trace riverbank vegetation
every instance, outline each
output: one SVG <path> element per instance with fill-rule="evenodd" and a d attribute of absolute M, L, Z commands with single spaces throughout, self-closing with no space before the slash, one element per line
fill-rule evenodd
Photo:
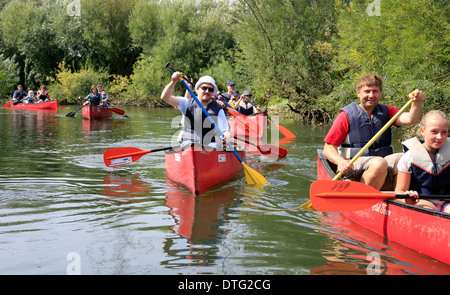
<path fill-rule="evenodd" d="M 158 97 L 170 78 L 171 72 L 163 67 L 167 62 L 195 79 L 205 74 L 215 77 L 220 89 L 224 90 L 227 80 L 235 81 L 239 90 L 251 90 L 256 103 L 302 121 L 316 123 L 331 122 L 338 108 L 356 99 L 354 86 L 362 75 L 377 73 L 384 79 L 384 102 L 400 107 L 406 102 L 406 95 L 418 87 L 427 94 L 426 109 L 440 109 L 449 113 L 449 15 L 447 2 L 440 0 L 403 1 L 399 0 L 343 0 L 339 1 L 277 0 L 200 0 L 196 1 L 166 0 L 10 0 L 0 2 L 0 97 L 10 97 L 18 83 L 24 84 L 25 88 L 37 89 L 40 84 L 46 84 L 52 96 L 67 104 L 79 103 L 76 97 L 87 95 L 91 85 L 102 84 L 116 103 L 138 105 L 162 105 Z"/>

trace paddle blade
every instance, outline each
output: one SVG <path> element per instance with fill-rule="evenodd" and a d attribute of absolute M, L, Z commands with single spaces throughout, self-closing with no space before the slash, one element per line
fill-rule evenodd
<path fill-rule="evenodd" d="M 287 150 L 283 148 L 272 145 L 264 144 L 262 145 L 257 145 L 258 151 L 262 154 L 268 157 L 275 158 L 285 158 L 287 155 Z"/>
<path fill-rule="evenodd" d="M 287 138 L 296 138 L 296 135 L 294 134 L 285 127 L 278 124 L 272 120 L 272 121 L 283 135 Z"/>
<path fill-rule="evenodd" d="M 3 107 L 4 108 L 9 108 L 11 106 L 11 102 L 6 103 Z"/>
<path fill-rule="evenodd" d="M 311 201 L 307 201 L 307 202 L 297 208 L 307 209 L 308 210 L 312 210 L 314 209 Z"/>
<path fill-rule="evenodd" d="M 395 198 L 395 194 L 385 194 L 370 186 L 360 182 L 350 181 L 326 180 L 317 180 L 311 185 L 310 192 L 310 196 L 312 205 L 316 210 L 329 212 L 336 211 L 353 211 L 365 209 L 370 207 L 381 201 L 391 198 Z"/>
<path fill-rule="evenodd" d="M 248 184 L 263 184 L 268 182 L 261 174 L 252 169 L 247 165 L 243 162 L 240 163 L 244 166 L 243 167 L 245 172 L 247 183 Z"/>
<path fill-rule="evenodd" d="M 120 115 L 124 115 L 125 113 L 125 111 L 117 108 L 111 107 L 109 107 L 107 108 L 114 112 Z"/>
<path fill-rule="evenodd" d="M 122 148 L 111 149 L 104 152 L 104 162 L 106 166 L 111 167 L 115 167 L 123 165 L 130 164 L 138 160 L 144 155 L 152 151 L 145 151 L 137 148 L 131 147 L 126 147 Z"/>

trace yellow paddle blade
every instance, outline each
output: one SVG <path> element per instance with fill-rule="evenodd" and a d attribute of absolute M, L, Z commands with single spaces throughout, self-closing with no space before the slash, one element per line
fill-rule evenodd
<path fill-rule="evenodd" d="M 243 162 L 242 163 L 246 177 L 247 183 L 250 184 L 263 184 L 268 182 L 261 174 L 252 169 Z"/>
<path fill-rule="evenodd" d="M 298 207 L 299 208 L 311 210 L 314 210 L 313 206 L 312 208 L 312 203 L 313 202 L 309 201 L 304 204 Z"/>

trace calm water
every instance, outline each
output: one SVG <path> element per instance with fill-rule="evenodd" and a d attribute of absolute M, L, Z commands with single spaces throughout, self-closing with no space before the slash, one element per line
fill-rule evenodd
<path fill-rule="evenodd" d="M 296 141 L 282 145 L 290 151 L 286 158 L 275 162 L 257 155 L 248 155 L 248 164 L 267 178 L 271 184 L 263 188 L 247 187 L 244 176 L 197 197 L 165 178 L 164 153 L 147 154 L 134 164 L 111 169 L 104 165 L 102 155 L 106 149 L 128 146 L 147 149 L 170 146 L 171 137 L 178 130 L 171 127 L 172 119 L 179 113 L 172 109 L 126 108 L 128 118 L 119 116 L 90 123 L 82 119 L 80 111 L 73 119 L 64 116 L 77 107 L 69 107 L 56 113 L 41 113 L 0 109 L 0 146 L 2 153 L 0 162 L 0 274 L 63 274 L 77 272 L 84 274 L 353 274 L 365 274 L 374 254 L 381 258 L 381 273 L 386 274 L 409 274 L 450 273 L 450 267 L 383 238 L 355 225 L 338 214 L 325 214 L 294 209 L 309 199 L 309 186 L 316 178 L 316 149 L 321 147 L 327 128 L 315 128 L 287 122 L 280 123 L 296 134 Z"/>

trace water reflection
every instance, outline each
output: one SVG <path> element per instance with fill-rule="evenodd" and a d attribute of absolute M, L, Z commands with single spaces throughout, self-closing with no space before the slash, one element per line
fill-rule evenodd
<path fill-rule="evenodd" d="M 324 246 L 322 252 L 322 256 L 327 260 L 326 265 L 311 269 L 311 274 L 319 275 L 344 274 L 371 274 L 394 275 L 417 274 L 427 275 L 432 274 L 446 275 L 450 274 L 450 265 L 445 264 L 402 245 L 398 243 L 387 239 L 363 227 L 348 219 L 339 213 L 328 213 L 321 216 L 321 221 L 323 225 L 321 232 L 326 233 L 330 239 Z"/>
<path fill-rule="evenodd" d="M 230 186 L 218 188 L 200 196 L 196 196 L 169 180 L 166 181 L 168 191 L 166 194 L 165 204 L 170 208 L 169 213 L 174 219 L 176 224 L 170 228 L 188 243 L 188 247 L 179 247 L 179 237 L 166 238 L 163 249 L 168 254 L 171 259 L 161 262 L 161 265 L 169 267 L 184 265 L 212 265 L 220 258 L 217 254 L 220 250 L 218 246 L 230 231 L 227 227 L 231 218 L 231 208 L 238 206 L 241 202 L 237 199 L 235 188 Z"/>
<path fill-rule="evenodd" d="M 293 209 L 307 201 L 310 184 L 316 179 L 316 149 L 322 147 L 327 128 L 282 124 L 298 135 L 294 141 L 285 142 L 281 138 L 280 145 L 289 151 L 287 158 L 274 160 L 257 154 L 249 155 L 247 164 L 269 180 L 270 184 L 260 188 L 246 185 L 245 175 L 196 197 L 182 187 L 166 180 L 163 153 L 153 153 L 141 158 L 138 162 L 115 169 L 105 167 L 102 156 L 105 149 L 130 146 L 147 149 L 169 146 L 174 129 L 170 128 L 170 122 L 180 112 L 170 109 L 128 108 L 129 119 L 118 117 L 90 122 L 79 117 L 73 118 L 64 117 L 68 110 L 59 115 L 35 111 L 0 110 L 0 148 L 5 156 L 0 158 L 0 254 L 2 274 L 64 274 L 67 264 L 66 255 L 73 251 L 80 253 L 82 260 L 82 274 L 199 274 L 203 273 L 226 274 L 365 274 L 369 263 L 368 254 L 374 252 L 380 254 L 382 274 L 402 273 L 409 274 L 450 273 L 448 267 L 417 253 L 359 229 L 348 227 L 347 222 L 333 216 Z"/>
<path fill-rule="evenodd" d="M 83 131 L 87 132 L 92 131 L 98 131 L 115 130 L 119 130 L 124 128 L 125 124 L 125 120 L 123 119 L 117 119 L 105 118 L 103 119 L 93 120 L 81 119 L 82 123 Z"/>
<path fill-rule="evenodd" d="M 151 189 L 150 185 L 139 179 L 139 174 L 132 177 L 123 177 L 117 176 L 113 174 L 108 174 L 104 179 L 104 195 L 112 198 L 107 198 L 112 202 L 118 204 L 129 204 L 139 202 L 148 201 L 148 197 Z"/>

